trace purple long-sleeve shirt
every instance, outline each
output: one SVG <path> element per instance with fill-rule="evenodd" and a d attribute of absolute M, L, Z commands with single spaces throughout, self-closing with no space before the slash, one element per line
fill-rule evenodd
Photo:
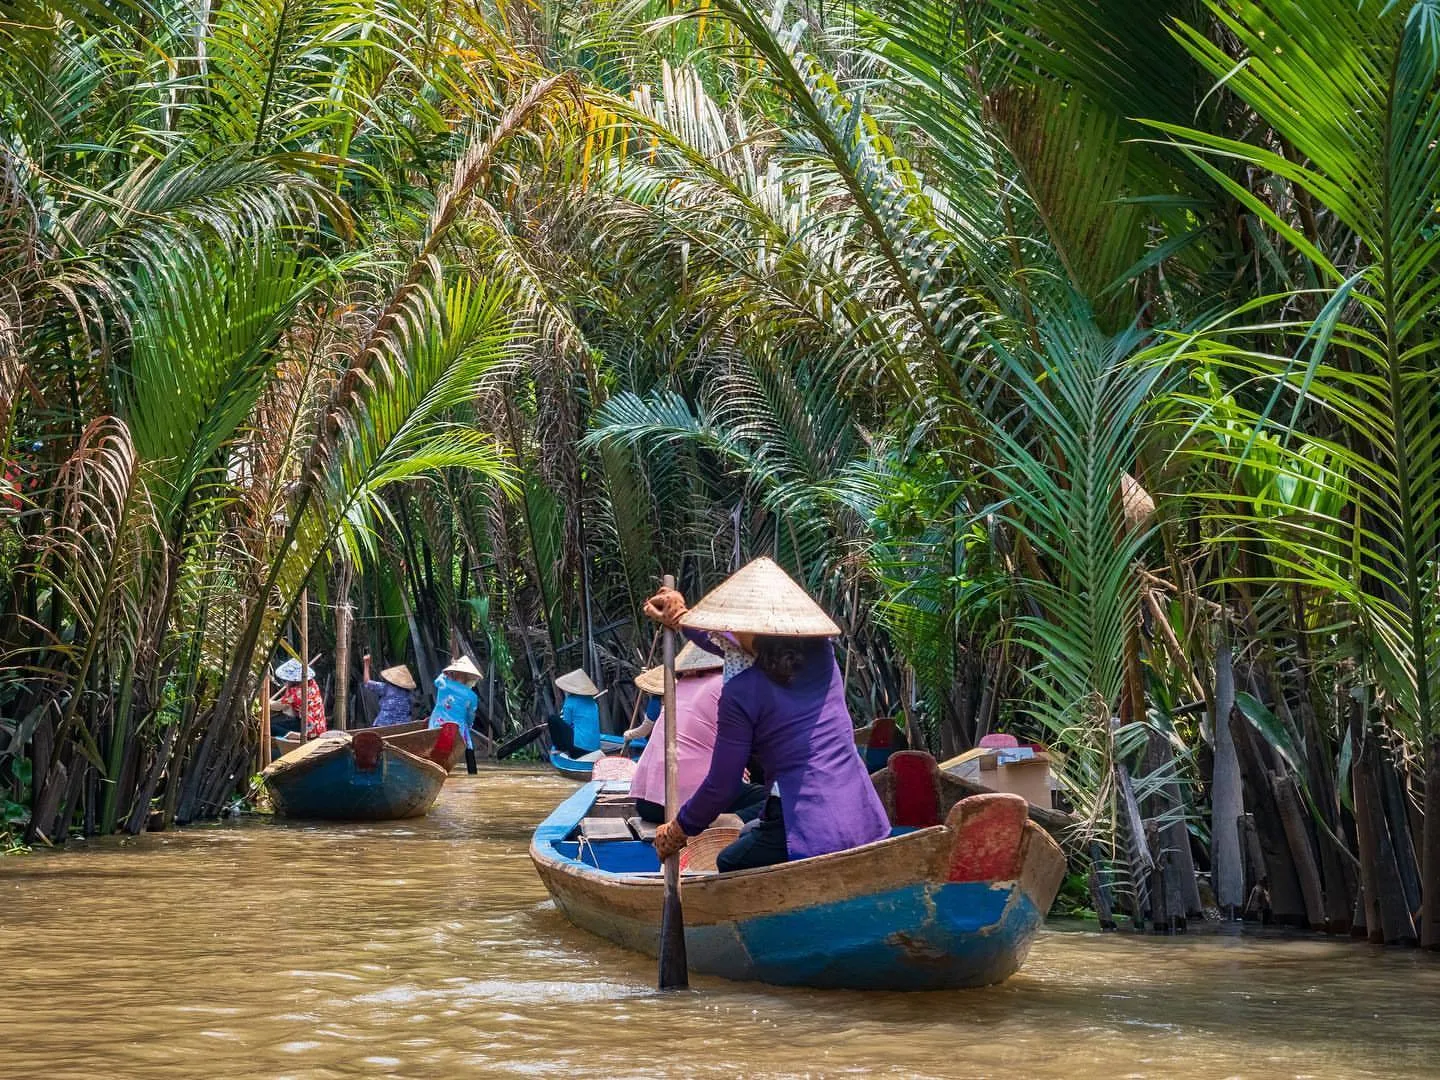
<path fill-rule="evenodd" d="M 876 841 L 890 834 L 889 821 L 855 746 L 851 720 L 845 702 L 843 679 L 829 641 L 816 641 L 790 686 L 778 686 L 758 666 L 745 670 L 725 684 L 720 696 L 716 740 L 709 770 L 701 786 L 679 811 L 678 822 L 687 835 L 697 834 L 730 805 L 739 790 L 744 770 L 752 752 L 759 758 L 767 780 L 778 782 L 785 823 L 787 847 L 791 860 L 820 855 Z M 687 637 L 715 652 L 705 636 L 687 630 Z"/>

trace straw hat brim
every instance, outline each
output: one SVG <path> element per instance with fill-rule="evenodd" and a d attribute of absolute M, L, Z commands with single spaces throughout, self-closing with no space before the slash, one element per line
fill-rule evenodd
<path fill-rule="evenodd" d="M 454 660 L 443 669 L 443 673 L 450 675 L 467 675 L 477 679 L 481 678 L 482 674 L 468 656 L 462 656 Z"/>
<path fill-rule="evenodd" d="M 555 679 L 554 684 L 561 692 L 590 697 L 598 697 L 601 692 L 583 669 L 576 669 Z"/>
<path fill-rule="evenodd" d="M 752 561 L 710 592 L 685 614 L 681 621 L 684 627 L 717 632 L 740 632 L 779 636 L 810 637 L 835 637 L 841 633 L 840 628 L 809 595 L 772 560 L 762 557 Z"/>
<path fill-rule="evenodd" d="M 699 647 L 692 642 L 687 642 L 675 659 L 675 668 L 677 676 L 694 675 L 702 672 L 718 670 L 723 667 L 724 662 L 722 658 Z M 657 696 L 663 693 L 664 685 L 664 665 L 658 665 L 643 672 L 634 679 L 635 685 L 644 692 Z"/>
<path fill-rule="evenodd" d="M 692 674 L 703 671 L 718 670 L 724 667 L 723 658 L 698 646 L 693 642 L 687 642 L 676 657 L 675 668 L 677 674 Z"/>
<path fill-rule="evenodd" d="M 635 677 L 634 683 L 638 689 L 653 696 L 659 696 L 663 694 L 664 688 L 664 670 L 663 665 L 647 669 Z"/>
<path fill-rule="evenodd" d="M 416 685 L 414 679 L 407 666 L 403 665 L 397 665 L 381 670 L 380 675 L 381 679 L 404 690 L 416 690 Z"/>

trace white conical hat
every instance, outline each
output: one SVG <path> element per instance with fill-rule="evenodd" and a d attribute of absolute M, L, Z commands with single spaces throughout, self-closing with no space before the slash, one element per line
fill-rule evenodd
<path fill-rule="evenodd" d="M 781 636 L 836 637 L 842 632 L 819 605 L 770 558 L 760 557 L 749 563 L 708 594 L 685 614 L 681 621 L 683 626 L 699 630 L 741 632 Z"/>
<path fill-rule="evenodd" d="M 554 680 L 555 686 L 563 692 L 588 697 L 598 697 L 601 692 L 583 669 L 576 669 Z"/>
<path fill-rule="evenodd" d="M 722 658 L 699 647 L 692 642 L 687 642 L 675 659 L 675 668 L 677 676 L 722 668 L 724 662 Z M 635 685 L 648 694 L 657 695 L 663 694 L 664 686 L 664 665 L 658 665 L 643 672 L 634 679 Z"/>
<path fill-rule="evenodd" d="M 482 674 L 467 655 L 452 660 L 443 670 L 444 673 L 458 675 L 462 674 L 471 676 L 477 679 L 481 678 Z"/>
<path fill-rule="evenodd" d="M 299 683 L 301 679 L 302 665 L 298 659 L 290 658 L 278 666 L 275 671 L 276 677 L 282 681 L 292 683 Z M 308 678 L 312 680 L 316 677 L 313 667 L 307 667 L 303 669 L 308 673 Z"/>

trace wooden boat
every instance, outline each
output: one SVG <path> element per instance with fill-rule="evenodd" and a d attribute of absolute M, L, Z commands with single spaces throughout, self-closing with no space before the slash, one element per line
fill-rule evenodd
<path fill-rule="evenodd" d="M 437 758 L 434 752 L 442 731 L 441 727 L 431 728 L 426 720 L 407 723 L 362 729 L 373 731 L 386 741 L 413 755 L 434 761 L 448 772 L 463 758 L 465 748 L 463 739 L 455 739 L 446 754 Z M 275 739 L 273 741 L 273 759 L 278 760 L 301 745 L 297 733 Z"/>
<path fill-rule="evenodd" d="M 353 732 L 332 731 L 290 752 L 267 767 L 261 775 L 268 787 L 277 813 L 285 817 L 339 820 L 392 820 L 424 815 L 432 806 L 444 782 L 447 771 L 435 762 L 415 755 L 382 738 L 374 728 Z M 460 742 L 457 725 L 444 724 L 435 751 L 449 754 L 451 742 Z"/>
<path fill-rule="evenodd" d="M 572 756 L 552 747 L 549 752 L 550 762 L 557 772 L 568 778 L 581 781 L 590 781 L 594 762 L 604 756 L 599 750 L 579 757 Z"/>
<path fill-rule="evenodd" d="M 997 792 L 963 799 L 942 816 L 938 770 L 929 755 L 900 751 L 900 768 L 888 777 L 882 794 L 894 826 L 891 837 L 858 848 L 769 867 L 724 874 L 690 870 L 682 876 L 688 960 L 695 972 L 778 984 L 833 988 L 913 990 L 979 986 L 1002 982 L 1021 966 L 1065 875 L 1065 857 L 1055 840 L 1028 819 L 1025 800 Z M 664 887 L 653 845 L 645 841 L 627 794 L 610 793 L 622 784 L 589 783 L 561 804 L 534 833 L 530 856 L 560 911 L 576 925 L 626 947 L 653 954 L 657 948 Z"/>
<path fill-rule="evenodd" d="M 638 758 L 649 740 L 645 738 L 634 739 L 627 744 L 621 735 L 602 733 L 600 737 L 601 741 L 601 752 L 608 754 L 617 754 L 624 750 L 629 757 Z"/>

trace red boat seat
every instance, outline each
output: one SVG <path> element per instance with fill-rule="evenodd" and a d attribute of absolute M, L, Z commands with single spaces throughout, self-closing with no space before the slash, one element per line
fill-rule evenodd
<path fill-rule="evenodd" d="M 894 779 L 893 796 L 894 826 L 922 828 L 941 824 L 941 786 L 938 766 L 932 756 L 922 751 L 897 751 L 890 756 L 888 766 Z"/>
<path fill-rule="evenodd" d="M 371 771 L 379 766 L 383 750 L 383 740 L 375 730 L 366 728 L 356 732 L 353 737 L 351 746 L 357 768 L 362 771 Z"/>
<path fill-rule="evenodd" d="M 460 738 L 459 725 L 452 721 L 447 721 L 442 724 L 440 733 L 428 756 L 430 760 L 444 767 L 457 742 Z"/>
<path fill-rule="evenodd" d="M 874 720 L 867 742 L 868 748 L 877 749 L 888 749 L 893 745 L 895 730 L 894 717 L 882 716 Z"/>
<path fill-rule="evenodd" d="M 951 810 L 946 824 L 955 832 L 948 879 L 955 882 L 1012 881 L 1019 873 L 1022 842 L 1028 819 L 1028 803 L 1021 796 L 998 792 L 971 796 L 961 800 Z"/>

